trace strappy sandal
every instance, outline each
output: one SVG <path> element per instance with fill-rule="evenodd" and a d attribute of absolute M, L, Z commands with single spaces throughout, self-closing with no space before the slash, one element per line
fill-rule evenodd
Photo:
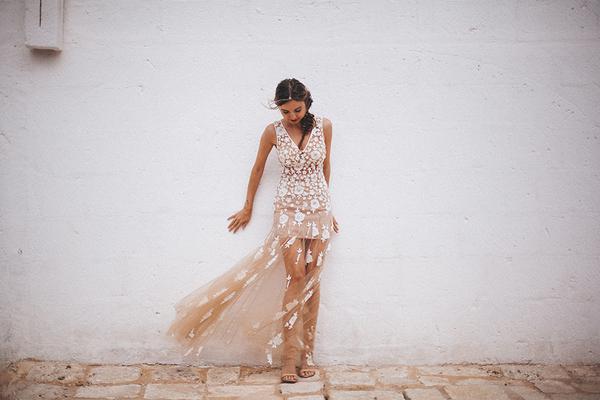
<path fill-rule="evenodd" d="M 299 372 L 299 376 L 303 378 L 307 378 L 311 377 L 315 375 L 318 369 L 313 367 L 301 367 L 300 371 Z"/>
<path fill-rule="evenodd" d="M 312 364 L 312 355 L 303 352 L 302 361 L 302 363 L 299 372 L 299 376 L 303 378 L 308 378 L 314 376 L 318 370 L 315 366 L 311 366 L 307 364 Z"/>
<path fill-rule="evenodd" d="M 298 376 L 296 373 L 295 357 L 289 354 L 288 354 L 286 358 L 283 363 L 281 371 L 281 381 L 284 383 L 296 383 L 298 380 Z"/>
<path fill-rule="evenodd" d="M 295 372 L 295 365 L 294 367 L 294 372 L 290 373 L 291 372 L 287 372 L 286 368 L 282 368 L 281 381 L 283 383 L 296 383 L 298 380 L 298 376 Z"/>

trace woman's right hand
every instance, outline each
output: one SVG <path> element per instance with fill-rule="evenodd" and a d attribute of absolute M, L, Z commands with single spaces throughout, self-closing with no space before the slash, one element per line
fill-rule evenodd
<path fill-rule="evenodd" d="M 236 233 L 239 228 L 244 228 L 249 222 L 251 218 L 252 210 L 250 209 L 244 208 L 227 218 L 227 220 L 232 219 L 227 229 L 231 232 Z"/>

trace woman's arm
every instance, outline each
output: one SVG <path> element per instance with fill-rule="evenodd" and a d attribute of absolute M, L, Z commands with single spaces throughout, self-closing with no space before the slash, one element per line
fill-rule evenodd
<path fill-rule="evenodd" d="M 266 161 L 271 150 L 275 143 L 275 131 L 273 125 L 269 124 L 262 133 L 255 162 L 252 168 L 248 184 L 246 200 L 242 209 L 226 219 L 228 220 L 233 219 L 228 226 L 228 230 L 234 233 L 240 228 L 244 228 L 250 220 L 252 212 L 254 199 L 256 193 L 265 168 Z"/>
<path fill-rule="evenodd" d="M 330 155 L 332 135 L 332 123 L 328 118 L 323 117 L 323 130 L 326 148 L 326 156 L 324 160 L 323 167 L 323 171 L 326 181 L 329 187 L 330 177 Z"/>
<path fill-rule="evenodd" d="M 330 186 L 330 174 L 331 170 L 330 163 L 331 143 L 332 139 L 332 123 L 328 118 L 323 117 L 323 130 L 326 148 L 326 156 L 324 160 L 323 167 L 323 171 L 328 187 Z M 336 233 L 339 233 L 339 225 L 336 219 L 332 215 L 333 224 L 333 228 Z"/>

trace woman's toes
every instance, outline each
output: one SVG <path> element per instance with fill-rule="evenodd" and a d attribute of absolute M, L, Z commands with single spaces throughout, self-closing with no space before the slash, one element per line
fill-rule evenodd
<path fill-rule="evenodd" d="M 315 371 L 311 370 L 301 370 L 300 372 L 300 376 L 307 378 L 315 375 Z"/>

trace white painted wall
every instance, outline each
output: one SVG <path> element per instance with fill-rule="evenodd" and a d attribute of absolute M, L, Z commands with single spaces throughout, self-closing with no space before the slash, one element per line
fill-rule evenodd
<path fill-rule="evenodd" d="M 1 309 L 0 326 L 2 360 L 30 357 L 97 362 L 177 362 L 177 348 L 168 347 L 163 335 L 174 314 L 173 302 L 224 270 L 261 241 L 270 228 L 272 204 L 279 168 L 273 151 L 255 202 L 255 214 L 248 228 L 235 236 L 227 231 L 227 217 L 243 206 L 248 178 L 263 127 L 281 116 L 263 107 L 279 80 L 293 76 L 306 83 L 314 95 L 313 111 L 333 120 L 332 189 L 334 212 L 341 227 L 323 276 L 316 358 L 317 363 L 566 362 L 600 362 L 600 38 L 600 1 L 344 1 L 246 2 L 66 0 L 63 52 L 33 52 L 24 46 L 24 5 L 18 0 L 0 2 Z"/>

